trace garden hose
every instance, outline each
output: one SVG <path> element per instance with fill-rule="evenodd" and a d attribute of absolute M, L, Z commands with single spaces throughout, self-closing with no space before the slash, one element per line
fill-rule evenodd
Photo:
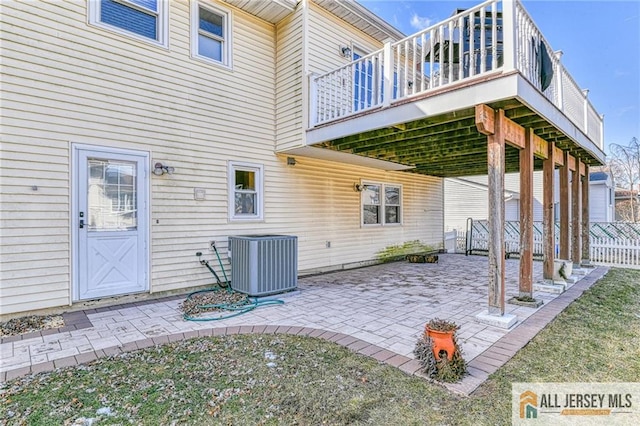
<path fill-rule="evenodd" d="M 192 316 L 186 313 L 182 315 L 184 319 L 190 321 L 198 321 L 200 322 L 222 320 L 238 316 L 251 311 L 260 306 L 285 304 L 283 300 L 274 300 L 276 299 L 259 301 L 255 298 L 252 299 L 247 296 L 242 300 L 235 303 L 209 304 L 197 305 L 197 308 L 204 309 L 216 309 L 231 312 L 214 317 L 199 317 Z M 219 291 L 215 289 L 203 290 L 189 294 L 187 299 L 190 299 L 192 295 L 204 292 Z"/>
<path fill-rule="evenodd" d="M 225 314 L 214 317 L 196 317 L 192 316 L 187 313 L 183 313 L 183 318 L 188 321 L 213 321 L 226 319 L 241 315 L 251 311 L 260 306 L 284 304 L 284 301 L 275 299 L 265 300 L 260 301 L 256 298 L 246 297 L 238 302 L 232 303 L 204 304 L 195 306 L 199 309 L 215 309 L 225 312 L 230 312 L 229 314 Z M 215 277 L 219 288 L 214 287 L 207 289 L 192 292 L 187 295 L 187 300 L 191 300 L 193 296 L 200 294 L 221 291 L 218 289 L 226 289 L 227 293 L 235 293 L 227 276 L 218 251 L 214 243 L 210 245 L 214 251 L 225 279 L 224 286 L 214 269 L 210 266 L 208 261 L 200 259 L 203 253 L 199 252 L 196 253 L 201 264 L 207 267 Z"/>

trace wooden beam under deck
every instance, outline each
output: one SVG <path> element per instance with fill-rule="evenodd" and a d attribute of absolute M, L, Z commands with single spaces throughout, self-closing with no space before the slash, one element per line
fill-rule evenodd
<path fill-rule="evenodd" d="M 489 268 L 489 278 L 488 311 L 489 315 L 496 315 L 503 316 L 505 309 L 505 282 L 504 229 L 504 173 L 505 161 L 504 118 L 504 111 L 500 110 L 495 113 L 495 128 L 493 134 L 487 136 L 488 140 L 487 148 L 488 184 L 488 206 L 489 242 L 488 246 Z"/>
<path fill-rule="evenodd" d="M 508 118 L 503 117 L 502 130 L 504 136 L 505 142 L 519 149 L 524 149 L 525 145 L 525 129 L 521 126 Z M 490 135 L 494 134 L 495 120 L 492 116 L 494 113 L 492 108 L 486 105 L 476 105 L 476 127 L 481 134 Z"/>
<path fill-rule="evenodd" d="M 531 129 L 526 129 L 525 147 L 520 152 L 520 259 L 519 282 L 519 296 L 524 296 L 533 297 L 533 206 L 534 202 L 533 191 L 533 180 L 535 144 L 536 137 Z"/>
<path fill-rule="evenodd" d="M 582 255 L 581 264 L 588 265 L 590 262 L 590 228 L 589 205 L 590 202 L 589 197 L 589 166 L 585 164 L 584 173 L 581 178 L 582 182 L 581 190 L 582 192 L 582 202 L 581 209 L 582 207 L 581 223 Z"/>
<path fill-rule="evenodd" d="M 553 281 L 553 276 L 555 249 L 555 224 L 554 211 L 555 163 L 553 159 L 554 156 L 555 146 L 553 142 L 549 142 L 547 158 L 543 164 L 543 259 L 543 278 L 548 281 Z"/>
<path fill-rule="evenodd" d="M 536 135 L 531 131 L 530 137 L 532 138 L 533 150 L 536 157 L 543 159 L 548 159 L 548 149 L 547 145 L 548 145 L 547 141 Z"/>
<path fill-rule="evenodd" d="M 579 267 L 581 260 L 581 215 L 582 211 L 581 206 L 581 178 L 578 165 L 571 173 L 572 178 L 571 187 L 571 259 L 575 267 Z"/>
<path fill-rule="evenodd" d="M 570 206 L 569 199 L 570 195 L 569 186 L 570 176 L 568 164 L 568 153 L 565 152 L 565 160 L 559 170 L 560 192 L 559 200 L 560 210 L 560 238 L 559 236 L 560 251 L 559 255 L 560 259 L 569 260 L 570 258 Z"/>
<path fill-rule="evenodd" d="M 554 143 L 553 157 L 555 165 L 563 167 L 565 164 L 565 160 L 564 151 L 556 146 Z"/>

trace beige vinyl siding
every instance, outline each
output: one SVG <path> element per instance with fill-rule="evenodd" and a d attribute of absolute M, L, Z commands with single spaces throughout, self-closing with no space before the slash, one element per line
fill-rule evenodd
<path fill-rule="evenodd" d="M 303 48 L 304 44 L 303 24 L 304 12 L 303 7 L 298 7 L 295 12 L 290 15 L 277 25 L 276 34 L 277 51 L 276 56 L 276 152 L 300 146 L 303 142 L 306 123 L 304 123 L 303 109 L 308 107 L 302 103 L 307 99 L 303 94 L 303 79 L 307 78 L 304 74 Z"/>
<path fill-rule="evenodd" d="M 382 43 L 374 39 L 309 1 L 306 11 L 299 6 L 295 12 L 277 25 L 277 128 L 276 151 L 280 152 L 299 147 L 304 146 L 304 132 L 308 127 L 303 110 L 308 110 L 309 98 L 300 90 L 307 86 L 309 76 L 304 72 L 321 74 L 349 63 L 350 59 L 344 58 L 339 52 L 340 46 L 354 46 L 361 50 L 369 52 L 382 48 Z M 302 69 L 306 62 L 308 69 Z M 307 45 L 307 51 L 302 50 Z"/>
<path fill-rule="evenodd" d="M 309 47 L 308 58 L 310 71 L 320 74 L 347 64 L 350 60 L 343 57 L 339 50 L 340 46 L 354 46 L 368 53 L 382 48 L 383 44 L 348 24 L 314 4 L 310 2 L 308 27 Z"/>
<path fill-rule="evenodd" d="M 488 177 L 484 176 L 468 176 L 460 179 L 478 184 L 477 186 L 461 183 L 456 180 L 446 179 L 444 184 L 445 192 L 444 200 L 445 222 L 445 230 L 466 229 L 466 220 L 470 217 L 476 220 L 486 220 L 488 216 L 488 195 L 487 191 Z M 543 179 L 541 171 L 535 171 L 533 177 L 534 213 L 534 221 L 542 221 L 543 205 Z M 505 178 L 505 190 L 520 194 L 520 178 L 519 173 L 506 173 Z M 513 200 L 505 204 L 512 214 L 519 211 L 519 201 Z"/>
<path fill-rule="evenodd" d="M 390 172 L 298 157 L 296 166 L 286 166 L 286 156 L 275 156 L 276 132 L 285 144 L 302 143 L 302 71 L 294 67 L 297 63 L 281 50 L 276 61 L 276 49 L 295 47 L 301 22 L 298 11 L 280 28 L 230 7 L 233 13 L 233 70 L 215 66 L 190 58 L 190 10 L 186 1 L 171 1 L 169 50 L 87 25 L 86 2 L 0 2 L 3 58 L 2 147 L 0 162 L 2 235 L 0 265 L 2 273 L 0 311 L 1 315 L 71 304 L 72 258 L 71 226 L 76 226 L 76 218 L 71 218 L 72 202 L 71 146 L 75 143 L 150 152 L 150 167 L 157 161 L 175 168 L 174 175 L 150 176 L 150 292 L 162 292 L 212 284 L 213 276 L 197 261 L 198 250 L 219 270 L 208 243 L 215 240 L 227 268 L 227 240 L 230 235 L 283 234 L 299 236 L 299 270 L 303 273 L 371 260 L 384 246 L 417 239 L 436 244 L 442 241 L 442 180 L 408 173 Z M 228 161 L 256 163 L 264 166 L 264 221 L 243 223 L 228 221 Z M 360 226 L 360 194 L 353 190 L 353 184 L 364 180 L 403 185 L 403 226 L 364 228 Z M 314 53 L 317 68 L 321 62 L 320 53 L 324 48 L 330 61 L 341 62 L 336 46 L 325 46 Z M 314 27 L 332 19 L 315 10 Z M 194 187 L 207 191 L 203 201 L 194 200 Z M 276 62 L 280 70 L 294 68 L 276 81 Z"/>
<path fill-rule="evenodd" d="M 440 179 L 414 175 L 400 172 L 385 172 L 344 164 L 299 158 L 298 163 L 271 177 L 267 174 L 267 187 L 274 191 L 267 193 L 267 202 L 265 210 L 270 232 L 298 235 L 300 244 L 299 269 L 303 271 L 316 268 L 353 263 L 374 258 L 376 252 L 388 245 L 416 239 L 436 244 L 442 242 L 442 228 Z M 361 227 L 361 194 L 353 190 L 353 184 L 362 180 L 378 182 L 401 184 L 403 189 L 404 226 Z M 331 248 L 326 247 L 327 241 L 331 243 Z"/>
<path fill-rule="evenodd" d="M 488 195 L 486 190 L 468 185 L 451 179 L 444 179 L 444 228 L 446 232 L 454 229 L 465 230 L 467 218 L 471 217 L 475 220 L 486 219 L 488 215 L 487 200 Z"/>
<path fill-rule="evenodd" d="M 210 283 L 210 275 L 196 262 L 194 254 L 209 239 L 202 227 L 227 224 L 226 195 L 227 159 L 274 161 L 274 26 L 233 9 L 233 71 L 190 59 L 189 3 L 172 1 L 170 8 L 170 50 L 157 47 L 87 25 L 85 2 L 2 2 L 3 103 L 2 134 L 2 314 L 70 303 L 70 142 L 150 151 L 152 161 L 166 161 L 178 170 L 175 177 L 151 179 L 152 259 L 152 291 Z M 207 189 L 208 202 L 194 202 L 192 190 L 198 185 Z"/>

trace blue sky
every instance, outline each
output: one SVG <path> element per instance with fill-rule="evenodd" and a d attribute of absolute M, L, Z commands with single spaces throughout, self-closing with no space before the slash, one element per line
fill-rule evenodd
<path fill-rule="evenodd" d="M 597 111 L 605 116 L 605 153 L 609 154 L 608 143 L 617 143 L 625 145 L 634 137 L 640 138 L 640 0 L 614 1 L 603 0 L 591 1 L 578 0 L 566 1 L 522 0 L 523 4 L 554 50 L 563 50 L 562 62 L 580 87 L 589 90 L 589 98 Z M 359 0 L 357 1 L 404 33 L 409 35 L 449 17 L 456 8 L 469 8 L 483 1 L 381 0 Z"/>

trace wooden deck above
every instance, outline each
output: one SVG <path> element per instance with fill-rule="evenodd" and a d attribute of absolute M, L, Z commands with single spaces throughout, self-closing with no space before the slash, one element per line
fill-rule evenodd
<path fill-rule="evenodd" d="M 578 87 L 518 0 L 489 0 L 422 31 L 385 47 L 336 70 L 310 77 L 310 120 L 304 147 L 293 150 L 291 154 L 326 157 L 326 150 L 342 154 L 343 161 L 359 163 L 364 159 L 386 162 L 388 169 L 407 169 L 416 173 L 447 177 L 484 174 L 487 170 L 487 139 L 476 127 L 475 109 L 479 104 L 504 111 L 507 118 L 521 127 L 531 129 L 535 135 L 587 165 L 604 164 L 603 141 L 603 120 L 587 98 L 587 93 Z M 507 146 L 505 162 L 506 172 L 517 171 L 519 167 L 518 150 Z M 543 164 L 537 158 L 533 166 L 540 170 Z"/>
<path fill-rule="evenodd" d="M 498 76 L 464 87 L 452 87 L 448 90 L 413 99 L 398 105 L 369 111 L 312 129 L 307 132 L 307 142 L 311 146 L 388 162 L 406 167 L 411 172 L 443 177 L 454 177 L 487 174 L 487 137 L 476 129 L 475 105 L 483 104 L 495 109 L 504 109 L 506 117 L 525 128 L 531 128 L 535 134 L 588 165 L 601 165 L 604 161 L 604 153 L 553 105 L 529 87 L 529 83 L 515 73 L 508 76 Z M 516 172 L 519 168 L 519 149 L 506 145 L 505 172 Z M 542 159 L 536 158 L 534 165 L 536 170 L 542 170 Z"/>

